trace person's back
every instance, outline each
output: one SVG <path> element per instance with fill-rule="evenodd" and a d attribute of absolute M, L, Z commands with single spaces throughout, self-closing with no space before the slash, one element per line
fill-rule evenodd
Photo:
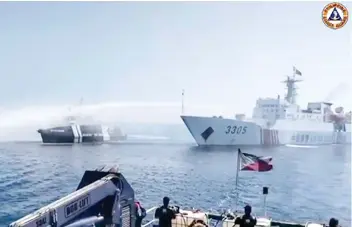
<path fill-rule="evenodd" d="M 240 225 L 240 227 L 254 227 L 256 225 L 257 221 L 251 214 L 251 207 L 248 205 L 246 205 L 245 208 L 245 214 L 240 218 L 236 218 L 235 223 L 235 225 Z"/>
<path fill-rule="evenodd" d="M 334 218 L 331 218 L 329 222 L 329 227 L 338 227 L 338 220 Z"/>
<path fill-rule="evenodd" d="M 163 206 L 160 207 L 156 209 L 155 214 L 155 218 L 158 218 L 159 220 L 159 227 L 172 227 L 172 219 L 175 219 L 176 217 L 174 211 L 169 208 L 168 207 L 169 203 L 169 199 L 168 197 L 164 197 L 163 202 Z"/>
<path fill-rule="evenodd" d="M 135 227 L 141 227 L 142 220 L 146 217 L 146 212 L 145 208 L 143 208 L 139 202 L 135 202 L 136 212 L 136 216 Z"/>

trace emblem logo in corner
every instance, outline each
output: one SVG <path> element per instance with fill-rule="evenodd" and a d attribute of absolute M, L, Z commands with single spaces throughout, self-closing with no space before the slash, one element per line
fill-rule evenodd
<path fill-rule="evenodd" d="M 341 28 L 347 23 L 349 15 L 349 13 L 346 7 L 342 4 L 337 2 L 333 2 L 325 6 L 322 12 L 322 19 L 325 25 L 330 28 L 336 30 Z"/>

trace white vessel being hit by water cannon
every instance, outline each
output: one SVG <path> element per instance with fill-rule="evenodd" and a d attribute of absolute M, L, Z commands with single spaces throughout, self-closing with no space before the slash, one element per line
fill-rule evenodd
<path fill-rule="evenodd" d="M 351 110 L 345 114 L 343 107 L 338 107 L 333 110 L 332 103 L 326 102 L 309 102 L 306 109 L 302 109 L 296 102 L 297 91 L 295 84 L 303 80 L 296 79 L 296 75 L 303 76 L 300 71 L 293 67 L 293 75 L 282 82 L 286 85 L 287 91 L 284 100 L 279 96 L 275 98 L 258 99 L 254 108 L 252 118 L 247 120 L 244 114 L 237 114 L 234 119 L 219 117 L 207 117 L 182 115 L 181 117 L 189 131 L 199 146 L 218 145 L 278 145 L 291 144 L 304 145 L 341 144 L 347 144 L 351 143 Z"/>

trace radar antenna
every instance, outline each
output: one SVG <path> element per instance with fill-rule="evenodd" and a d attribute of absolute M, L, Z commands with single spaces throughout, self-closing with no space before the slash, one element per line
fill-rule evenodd
<path fill-rule="evenodd" d="M 295 76 L 297 75 L 302 76 L 302 73 L 294 67 L 293 68 L 293 73 L 292 77 L 288 76 L 287 75 L 287 79 L 284 81 L 281 82 L 286 84 L 287 92 L 285 98 L 285 100 L 291 104 L 296 104 L 297 88 L 295 84 L 295 83 L 300 82 L 303 80 L 296 79 Z"/>

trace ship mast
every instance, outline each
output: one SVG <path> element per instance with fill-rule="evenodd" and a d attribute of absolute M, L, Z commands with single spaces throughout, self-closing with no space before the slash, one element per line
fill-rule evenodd
<path fill-rule="evenodd" d="M 297 88 L 295 84 L 296 83 L 301 81 L 303 80 L 296 79 L 296 75 L 302 76 L 302 73 L 294 67 L 293 68 L 293 73 L 292 77 L 287 76 L 287 79 L 284 81 L 281 82 L 286 84 L 287 91 L 287 95 L 286 93 L 285 99 L 288 103 L 292 104 L 296 104 Z"/>
<path fill-rule="evenodd" d="M 184 113 L 184 89 L 182 89 L 182 105 L 181 112 L 183 116 Z"/>

